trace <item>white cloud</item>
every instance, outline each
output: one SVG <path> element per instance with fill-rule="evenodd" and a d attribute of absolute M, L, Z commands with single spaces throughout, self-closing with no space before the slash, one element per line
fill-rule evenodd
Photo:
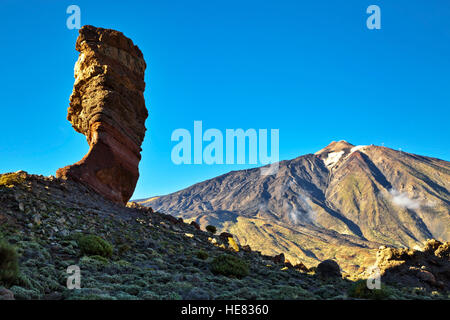
<path fill-rule="evenodd" d="M 298 210 L 293 204 L 289 202 L 284 204 L 283 206 L 286 206 L 285 210 L 287 211 L 291 221 L 295 224 L 297 224 L 301 221 L 306 220 L 313 224 L 316 222 L 317 214 L 312 208 L 310 204 L 312 202 L 309 197 L 300 193 L 296 193 L 298 198 L 301 209 Z M 282 190 L 284 194 L 287 190 L 293 186 L 297 182 L 290 181 L 287 186 L 286 185 Z"/>
<path fill-rule="evenodd" d="M 408 197 L 407 193 L 399 192 L 398 190 L 394 189 L 390 189 L 389 192 L 392 197 L 392 201 L 397 205 L 404 208 L 412 210 L 416 210 L 420 208 L 421 207 L 421 203 L 420 201 L 416 199 L 412 199 Z"/>

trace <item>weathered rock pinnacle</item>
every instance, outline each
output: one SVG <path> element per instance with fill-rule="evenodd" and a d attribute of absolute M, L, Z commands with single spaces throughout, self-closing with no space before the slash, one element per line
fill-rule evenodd
<path fill-rule="evenodd" d="M 85 135 L 90 147 L 89 152 L 77 163 L 57 170 L 56 176 L 65 179 L 72 179 L 85 184 L 112 201 L 125 204 L 132 197 L 139 175 L 138 165 L 141 158 L 141 145 L 145 135 L 145 121 L 148 115 L 143 94 L 145 88 L 144 75 L 146 64 L 139 48 L 133 42 L 118 31 L 90 26 L 83 26 L 79 31 L 79 35 L 76 44 L 76 50 L 80 52 L 79 58 L 75 65 L 75 81 L 67 117 L 76 131 Z"/>

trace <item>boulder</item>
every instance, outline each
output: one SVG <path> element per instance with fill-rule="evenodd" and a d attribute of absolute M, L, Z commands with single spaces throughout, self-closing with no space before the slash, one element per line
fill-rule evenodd
<path fill-rule="evenodd" d="M 3 287 L 0 287 L 0 300 L 15 300 L 13 292 Z"/>
<path fill-rule="evenodd" d="M 425 281 L 427 282 L 431 285 L 436 285 L 436 280 L 434 275 L 430 272 L 426 270 L 420 270 L 418 273 L 419 278 L 423 281 Z"/>
<path fill-rule="evenodd" d="M 162 215 L 163 217 L 170 222 L 170 223 L 175 225 L 180 223 L 180 220 L 177 218 L 171 215 L 163 214 Z"/>
<path fill-rule="evenodd" d="M 428 239 L 424 244 L 423 249 L 422 251 L 430 254 L 434 254 L 434 253 L 442 244 L 441 242 L 435 239 Z"/>
<path fill-rule="evenodd" d="M 277 255 L 273 257 L 272 256 L 272 261 L 275 263 L 280 264 L 284 264 L 285 262 L 285 257 L 284 253 L 280 253 L 282 254 Z"/>
<path fill-rule="evenodd" d="M 310 270 L 301 262 L 300 262 L 292 267 L 294 268 L 294 269 L 305 272 L 307 272 Z"/>
<path fill-rule="evenodd" d="M 193 221 L 189 224 L 195 228 L 195 229 L 200 230 L 200 225 L 194 221 Z"/>
<path fill-rule="evenodd" d="M 414 250 L 403 248 L 384 248 L 378 250 L 376 265 L 380 271 L 382 281 L 388 284 L 405 286 L 410 287 L 421 287 L 430 290 L 445 290 L 450 291 L 450 269 L 449 252 L 450 242 L 443 243 L 434 239 L 429 239 L 423 243 L 422 250 Z"/>
<path fill-rule="evenodd" d="M 230 233 L 226 232 L 222 232 L 219 236 L 219 238 L 223 241 L 228 242 L 228 238 L 233 238 L 233 235 Z"/>
<path fill-rule="evenodd" d="M 75 130 L 85 135 L 90 148 L 87 154 L 77 163 L 57 170 L 56 174 L 58 178 L 75 180 L 88 186 L 111 201 L 122 204 L 126 204 L 133 194 L 139 175 L 138 167 L 141 157 L 141 145 L 145 135 L 145 121 L 148 115 L 143 94 L 145 88 L 144 75 L 146 67 L 142 52 L 135 46 L 131 40 L 118 31 L 90 26 L 83 26 L 79 31 L 79 35 L 76 44 L 76 50 L 80 52 L 78 60 L 75 65 L 75 81 L 67 117 Z"/>
<path fill-rule="evenodd" d="M 435 250 L 434 254 L 436 254 L 434 255 L 442 259 L 450 260 L 450 242 L 447 242 L 442 244 Z"/>
<path fill-rule="evenodd" d="M 317 267 L 316 271 L 318 275 L 327 278 L 340 278 L 342 277 L 339 265 L 336 261 L 329 259 L 328 260 L 322 261 Z"/>

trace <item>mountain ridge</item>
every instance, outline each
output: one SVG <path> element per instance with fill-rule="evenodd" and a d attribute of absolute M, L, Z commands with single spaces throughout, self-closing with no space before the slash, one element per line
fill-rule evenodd
<path fill-rule="evenodd" d="M 229 235 L 219 235 L 200 230 L 198 226 L 132 203 L 125 206 L 110 201 L 88 186 L 74 181 L 19 172 L 0 174 L 0 202 L 3 209 L 0 213 L 0 250 L 17 253 L 2 256 L 2 267 L 10 273 L 0 273 L 0 300 L 29 299 L 59 300 L 126 300 L 183 299 L 189 300 L 218 299 L 276 299 L 415 299 L 448 299 L 449 281 L 448 271 L 450 242 L 443 243 L 435 240 L 425 241 L 422 250 L 380 248 L 374 253 L 380 270 L 382 290 L 370 291 L 366 288 L 366 279 L 372 275 L 370 270 L 357 281 L 339 271 L 339 266 L 333 261 L 323 261 L 310 268 L 285 261 L 284 255 L 268 256 L 246 246 L 238 246 Z M 79 290 L 68 287 L 68 269 L 78 265 L 82 274 Z M 306 229 L 290 228 L 294 232 L 311 232 Z M 305 250 L 304 254 L 314 257 L 314 252 Z M 269 229 L 260 228 L 261 233 Z"/>
<path fill-rule="evenodd" d="M 280 161 L 278 173 L 271 176 L 261 176 L 258 168 L 233 171 L 193 185 L 181 191 L 139 202 L 156 210 L 199 223 L 204 227 L 208 224 L 214 224 L 222 231 L 234 233 L 241 244 L 248 244 L 265 253 L 285 253 L 289 260 L 312 265 L 322 258 L 334 258 L 350 273 L 361 272 L 372 263 L 371 250 L 382 244 L 399 247 L 415 247 L 430 237 L 448 242 L 450 231 L 449 205 L 450 201 L 450 165 L 448 161 L 408 153 L 376 145 L 356 146 L 342 140 L 330 144 L 314 154 L 308 154 L 289 160 Z"/>

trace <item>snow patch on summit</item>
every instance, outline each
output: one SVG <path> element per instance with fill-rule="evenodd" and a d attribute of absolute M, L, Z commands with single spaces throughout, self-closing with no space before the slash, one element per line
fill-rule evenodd
<path fill-rule="evenodd" d="M 368 145 L 359 145 L 354 147 L 350 150 L 350 154 L 351 154 L 356 151 L 359 151 L 364 152 L 364 148 L 368 147 L 366 146 Z"/>
<path fill-rule="evenodd" d="M 345 152 L 343 151 L 339 151 L 341 152 L 335 152 L 329 153 L 327 157 L 324 161 L 325 164 L 329 169 L 333 167 L 341 158 L 344 154 Z"/>
<path fill-rule="evenodd" d="M 359 146 L 355 146 L 348 151 L 348 148 L 345 152 L 344 150 L 337 152 L 332 152 L 328 153 L 327 158 L 323 160 L 327 168 L 330 169 L 334 168 L 338 162 L 342 159 L 347 159 L 350 155 L 356 151 L 364 152 L 365 148 L 369 146 L 365 145 L 357 145 Z"/>

